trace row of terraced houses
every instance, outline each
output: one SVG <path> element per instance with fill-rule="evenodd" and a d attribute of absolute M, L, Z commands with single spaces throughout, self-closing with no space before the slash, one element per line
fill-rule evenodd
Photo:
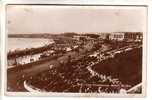
<path fill-rule="evenodd" d="M 127 41 L 131 41 L 129 42 L 134 41 L 141 42 L 143 38 L 143 33 L 141 32 L 115 32 L 111 33 L 97 33 L 100 34 L 100 38 L 105 39 L 111 40 L 124 41 L 124 40 Z"/>

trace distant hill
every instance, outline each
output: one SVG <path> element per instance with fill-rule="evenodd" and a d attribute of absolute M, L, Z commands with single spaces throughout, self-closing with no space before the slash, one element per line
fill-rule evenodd
<path fill-rule="evenodd" d="M 49 34 L 45 33 L 43 34 L 9 34 L 8 37 L 11 38 L 52 38 L 53 34 Z"/>
<path fill-rule="evenodd" d="M 57 34 L 45 33 L 42 34 L 42 33 L 37 34 L 39 33 L 35 34 L 36 33 L 32 34 L 8 34 L 8 37 L 11 38 L 51 38 L 55 36 L 60 36 L 58 35 L 68 37 L 74 37 L 72 36 L 77 35 L 77 33 L 71 32 L 66 32 L 64 33 Z"/>

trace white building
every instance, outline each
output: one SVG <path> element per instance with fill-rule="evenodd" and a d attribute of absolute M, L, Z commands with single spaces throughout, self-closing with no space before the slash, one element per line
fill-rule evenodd
<path fill-rule="evenodd" d="M 119 32 L 113 32 L 115 33 L 111 33 L 109 36 L 109 40 L 112 40 L 123 41 L 125 36 L 125 33 Z"/>

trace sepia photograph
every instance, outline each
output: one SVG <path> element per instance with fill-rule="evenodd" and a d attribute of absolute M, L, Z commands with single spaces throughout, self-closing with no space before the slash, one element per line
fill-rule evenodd
<path fill-rule="evenodd" d="M 146 72 L 145 53 L 146 45 L 145 47 L 147 30 L 147 8 L 144 6 L 105 6 L 69 5 L 20 5 L 10 4 L 6 6 L 6 54 L 7 58 L 6 69 L 6 93 L 17 95 L 17 93 L 34 93 L 43 94 L 48 93 L 49 95 L 54 94 L 72 94 L 71 96 L 77 95 L 84 96 L 93 94 L 102 96 L 117 95 L 125 96 L 132 95 L 141 95 L 145 94 Z"/>

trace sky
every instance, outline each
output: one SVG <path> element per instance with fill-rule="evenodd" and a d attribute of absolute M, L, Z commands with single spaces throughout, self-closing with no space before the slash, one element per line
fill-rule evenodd
<path fill-rule="evenodd" d="M 47 5 L 49 6 L 37 5 L 8 5 L 7 7 L 6 14 L 6 18 L 7 22 L 6 22 L 8 34 L 24 34 L 45 33 L 53 33 L 55 34 L 65 32 L 75 32 L 79 33 L 84 32 L 145 32 L 146 28 L 147 9 L 145 7 L 121 6 L 53 6 Z"/>

